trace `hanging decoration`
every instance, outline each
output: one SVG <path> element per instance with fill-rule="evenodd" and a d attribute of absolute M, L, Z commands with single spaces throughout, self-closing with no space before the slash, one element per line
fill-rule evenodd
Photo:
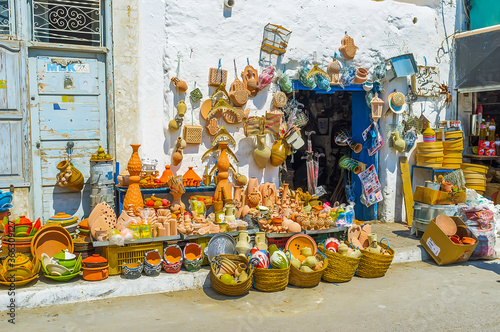
<path fill-rule="evenodd" d="M 361 198 L 361 202 L 368 207 L 383 200 L 383 196 L 381 190 L 381 185 L 378 178 L 374 165 L 371 165 L 364 171 L 358 174 L 362 184 L 363 188 L 363 193 Z"/>
<path fill-rule="evenodd" d="M 335 56 L 329 64 L 327 68 L 327 69 L 329 76 L 330 85 L 339 85 L 340 83 L 340 75 L 342 68 L 342 67 L 341 63 L 337 60 L 336 53 Z"/>
<path fill-rule="evenodd" d="M 311 90 L 315 88 L 316 87 L 316 83 L 314 79 L 315 78 L 307 78 L 308 74 L 309 74 L 310 70 L 308 69 L 307 60 L 302 62 L 302 66 L 299 70 L 298 73 L 298 77 L 300 82 L 306 87 L 310 88 Z"/>
<path fill-rule="evenodd" d="M 379 131 L 378 126 L 376 122 L 374 122 L 363 131 L 362 136 L 364 141 L 370 140 L 370 147 L 367 149 L 369 156 L 372 156 L 383 146 L 384 142 L 383 138 Z"/>
<path fill-rule="evenodd" d="M 350 132 L 346 129 L 342 129 L 336 134 L 335 139 L 335 143 L 340 146 L 348 146 L 356 153 L 360 153 L 362 149 L 362 144 L 353 141 Z"/>
<path fill-rule="evenodd" d="M 258 89 L 258 72 L 256 69 L 249 65 L 248 60 L 247 61 L 248 65 L 247 65 L 242 73 L 243 81 L 247 89 L 252 97 L 255 97 L 259 90 Z"/>
<path fill-rule="evenodd" d="M 259 75 L 258 82 L 258 87 L 257 85 L 258 90 L 262 90 L 264 89 L 271 84 L 273 77 L 274 79 L 275 71 L 275 67 L 272 65 L 270 65 L 262 71 L 263 72 Z"/>
<path fill-rule="evenodd" d="M 292 83 L 289 77 L 285 74 L 285 70 L 280 74 L 278 78 L 278 82 L 282 91 L 288 94 L 292 92 Z"/>
<path fill-rule="evenodd" d="M 339 49 L 345 59 L 350 60 L 354 58 L 357 50 L 358 48 L 359 47 L 355 46 L 353 38 L 349 36 L 346 31 L 344 38 L 342 38 L 341 45 Z"/>
<path fill-rule="evenodd" d="M 279 56 L 285 54 L 286 50 L 289 39 L 292 32 L 279 25 L 268 23 L 264 28 L 263 36 L 263 40 L 261 44 L 261 50 L 271 54 L 275 54 Z"/>
<path fill-rule="evenodd" d="M 235 59 L 234 61 L 235 79 L 231 85 L 229 96 L 234 105 L 238 106 L 242 106 L 246 104 L 248 100 L 250 93 L 246 88 L 244 83 L 240 80 L 238 78 Z"/>
<path fill-rule="evenodd" d="M 209 75 L 208 84 L 209 86 L 218 87 L 222 84 L 226 85 L 227 83 L 227 70 L 223 70 L 221 64 L 221 59 L 219 59 L 219 63 L 218 68 L 210 68 L 209 71 Z"/>
<path fill-rule="evenodd" d="M 68 142 L 66 150 L 67 154 L 67 159 L 60 162 L 56 166 L 60 173 L 56 175 L 56 180 L 57 184 L 61 187 L 65 187 L 71 190 L 76 191 L 82 191 L 84 184 L 84 179 L 82 173 L 75 167 L 71 161 L 74 144 L 73 142 Z"/>
<path fill-rule="evenodd" d="M 383 109 L 384 101 L 378 97 L 378 93 L 375 93 L 375 94 L 370 103 L 371 109 L 371 114 L 373 122 L 375 123 L 381 118 Z"/>

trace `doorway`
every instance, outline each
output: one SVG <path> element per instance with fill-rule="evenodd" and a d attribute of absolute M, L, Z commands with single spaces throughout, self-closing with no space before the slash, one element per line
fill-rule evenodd
<path fill-rule="evenodd" d="M 107 147 L 106 88 L 105 54 L 95 54 L 61 53 L 36 50 L 29 54 L 29 83 L 33 133 L 32 137 L 35 142 L 33 152 L 33 182 L 35 214 L 41 213 L 44 221 L 56 213 L 63 212 L 80 217 L 90 214 L 90 157 L 100 146 Z M 86 182 L 82 191 L 76 192 L 56 185 L 57 164 L 68 158 L 82 174 Z"/>

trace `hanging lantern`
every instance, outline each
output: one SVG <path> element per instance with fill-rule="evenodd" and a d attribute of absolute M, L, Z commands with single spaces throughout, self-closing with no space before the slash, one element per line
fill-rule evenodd
<path fill-rule="evenodd" d="M 375 95 L 373 99 L 372 99 L 370 103 L 371 107 L 372 117 L 373 121 L 376 122 L 381 118 L 384 102 L 383 100 L 378 97 L 378 93 L 375 93 Z"/>

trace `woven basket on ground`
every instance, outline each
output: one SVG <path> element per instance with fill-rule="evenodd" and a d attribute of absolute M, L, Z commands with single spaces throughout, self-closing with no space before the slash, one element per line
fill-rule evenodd
<path fill-rule="evenodd" d="M 247 258 L 239 255 L 234 255 L 224 254 L 219 256 L 222 257 L 227 258 L 238 264 L 239 263 L 245 263 L 248 267 L 246 271 L 248 275 L 248 277 L 245 281 L 231 285 L 229 285 L 221 281 L 216 275 L 218 269 L 218 265 L 215 259 L 211 262 L 210 278 L 213 289 L 218 293 L 223 295 L 232 296 L 239 296 L 246 295 L 249 291 L 252 285 L 252 276 L 254 269 L 248 262 Z"/>
<path fill-rule="evenodd" d="M 371 252 L 365 249 L 361 249 L 363 255 L 359 263 L 358 269 L 356 273 L 359 276 L 365 278 L 376 278 L 384 276 L 388 269 L 394 257 L 395 251 L 387 245 L 383 243 L 379 242 L 379 245 L 388 251 L 390 255 L 385 255 Z"/>
<path fill-rule="evenodd" d="M 346 282 L 350 281 L 355 273 L 359 263 L 361 259 L 342 255 L 338 253 L 333 252 L 327 249 L 324 253 L 328 260 L 328 264 L 321 278 L 325 281 L 333 283 L 339 283 Z M 320 246 L 319 249 L 323 250 L 325 246 Z"/>
<path fill-rule="evenodd" d="M 254 268 L 254 287 L 258 290 L 265 292 L 271 292 L 280 291 L 285 289 L 288 283 L 289 279 L 290 267 L 284 269 L 274 269 L 258 268 Z"/>
<path fill-rule="evenodd" d="M 299 287 L 314 287 L 318 285 L 321 280 L 323 274 L 329 263 L 329 261 L 322 253 L 317 253 L 316 257 L 319 261 L 323 261 L 323 266 L 320 270 L 309 272 L 305 272 L 298 269 L 292 265 L 290 267 L 289 284 Z"/>

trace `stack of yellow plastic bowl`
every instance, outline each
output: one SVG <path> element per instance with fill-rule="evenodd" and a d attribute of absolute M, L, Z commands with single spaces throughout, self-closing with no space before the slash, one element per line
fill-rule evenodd
<path fill-rule="evenodd" d="M 444 155 L 443 151 L 443 142 L 439 141 L 433 142 L 421 142 L 417 143 L 417 165 L 424 167 L 441 168 L 443 160 Z"/>
<path fill-rule="evenodd" d="M 445 139 L 443 143 L 444 151 L 444 156 L 443 160 L 442 167 L 448 169 L 456 169 L 460 168 L 462 163 L 463 141 L 463 135 L 462 131 L 449 131 L 444 133 Z M 437 139 L 442 141 L 442 132 L 438 130 L 437 135 Z"/>
<path fill-rule="evenodd" d="M 486 187 L 486 175 L 488 171 L 489 167 L 481 165 L 464 163 L 461 166 L 466 182 L 466 186 L 467 188 L 476 190 L 480 195 L 484 194 Z"/>

